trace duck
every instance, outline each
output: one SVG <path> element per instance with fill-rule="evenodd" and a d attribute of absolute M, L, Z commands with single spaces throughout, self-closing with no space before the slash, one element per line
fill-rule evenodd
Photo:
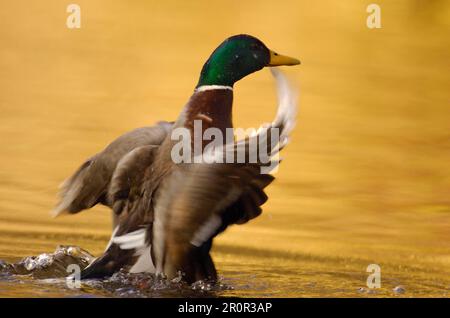
<path fill-rule="evenodd" d="M 135 129 L 120 136 L 100 152 L 86 160 L 60 187 L 59 200 L 53 211 L 54 216 L 77 213 L 101 203 L 112 210 L 113 228 L 111 238 L 103 253 L 82 270 L 80 279 L 105 278 L 124 268 L 131 273 L 148 272 L 170 279 L 181 277 L 187 284 L 201 280 L 217 281 L 218 275 L 211 253 L 214 238 L 232 225 L 245 223 L 259 216 L 268 197 L 264 190 L 275 179 L 272 172 L 261 173 L 269 161 L 256 160 L 240 160 L 207 162 L 206 158 L 223 159 L 225 155 L 237 155 L 242 149 L 247 159 L 258 152 L 250 147 L 252 142 L 275 136 L 277 131 L 279 140 L 261 148 L 272 161 L 284 147 L 295 124 L 296 104 L 296 93 L 284 74 L 279 70 L 278 66 L 291 66 L 301 64 L 298 59 L 282 55 L 271 50 L 258 38 L 245 34 L 230 36 L 216 48 L 201 69 L 199 80 L 191 96 L 175 121 L 162 121 L 150 126 Z M 193 146 L 195 121 L 200 122 L 202 134 L 210 129 L 225 135 L 226 131 L 233 128 L 232 119 L 233 92 L 234 84 L 243 78 L 266 67 L 270 67 L 278 88 L 278 110 L 273 123 L 262 125 L 258 131 L 240 140 L 223 140 L 222 144 L 205 151 L 210 141 L 202 141 L 200 147 L 205 153 L 203 160 L 187 160 L 180 163 L 173 161 L 173 150 L 177 142 L 173 137 L 174 132 L 181 130 L 191 133 L 187 144 Z M 198 158 L 190 154 L 185 158 Z"/>

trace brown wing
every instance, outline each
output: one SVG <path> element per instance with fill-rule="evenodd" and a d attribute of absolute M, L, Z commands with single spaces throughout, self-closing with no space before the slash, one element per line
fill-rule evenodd
<path fill-rule="evenodd" d="M 166 122 L 159 122 L 156 126 L 138 128 L 123 135 L 118 138 L 109 145 L 101 152 L 89 159 L 69 178 L 61 185 L 59 196 L 60 200 L 53 212 L 54 217 L 66 213 L 75 213 L 90 208 L 98 203 L 109 205 L 107 200 L 106 195 L 111 179 L 119 161 L 127 154 L 135 148 L 146 145 L 160 145 L 167 135 L 172 126 L 172 123 Z"/>
<path fill-rule="evenodd" d="M 210 244 L 211 239 L 231 224 L 241 224 L 261 214 L 261 205 L 268 199 L 263 190 L 274 178 L 269 175 L 261 175 L 256 167 L 243 165 L 221 164 L 194 164 L 194 165 L 181 168 L 170 176 L 167 182 L 163 183 L 156 198 L 156 202 L 153 231 L 154 251 L 157 271 L 163 272 L 171 278 L 180 270 L 184 272 L 188 281 L 194 281 L 202 278 L 190 275 L 196 275 L 196 260 L 186 256 L 193 254 L 192 250 L 205 244 Z"/>
<path fill-rule="evenodd" d="M 180 270 L 184 272 L 188 281 L 196 280 L 196 260 L 191 257 L 193 249 L 209 243 L 211 239 L 230 224 L 243 223 L 257 216 L 262 212 L 260 206 L 268 199 L 263 189 L 272 182 L 273 177 L 267 174 L 262 174 L 265 163 L 258 160 L 254 163 L 204 163 L 179 166 L 160 187 L 156 201 L 153 231 L 154 252 L 157 272 L 163 272 L 172 278 Z M 233 144 L 226 145 L 219 156 L 223 158 L 227 157 L 227 153 L 233 153 L 236 159 L 239 151 L 245 150 L 246 159 L 253 158 L 254 152 L 265 153 L 268 158 L 274 158 L 287 142 L 287 137 L 294 125 L 296 106 L 295 96 L 289 88 L 287 81 L 280 73 L 274 72 L 278 83 L 279 101 L 279 109 L 274 122 L 261 128 L 258 134 Z M 271 140 L 277 130 L 279 134 L 279 143 L 269 142 L 264 145 L 264 141 Z M 256 142 L 260 145 L 257 149 L 248 146 Z"/>
<path fill-rule="evenodd" d="M 149 251 L 146 245 L 146 240 L 145 228 L 151 225 L 153 216 L 151 212 L 141 206 L 147 200 L 143 197 L 142 186 L 147 171 L 152 169 L 152 165 L 157 150 L 160 146 L 150 145 L 135 148 L 124 156 L 118 163 L 111 180 L 107 195 L 107 200 L 110 204 L 114 213 L 114 229 L 111 240 L 102 256 L 93 261 L 86 269 L 82 271 L 82 278 L 91 278 L 109 276 L 123 267 L 132 266 L 138 260 L 140 255 Z M 122 240 L 124 244 L 117 244 L 116 240 L 120 242 Z M 134 249 L 135 240 L 139 242 Z M 130 244 L 134 246 L 125 247 Z"/>
<path fill-rule="evenodd" d="M 143 226 L 152 222 L 153 215 L 148 208 L 148 199 L 145 195 L 145 187 L 142 186 L 152 175 L 153 163 L 159 146 L 151 145 L 136 148 L 122 158 L 119 162 L 112 177 L 108 192 L 107 197 L 115 216 L 119 218 L 120 229 L 116 235 L 120 235 L 131 232 Z"/>

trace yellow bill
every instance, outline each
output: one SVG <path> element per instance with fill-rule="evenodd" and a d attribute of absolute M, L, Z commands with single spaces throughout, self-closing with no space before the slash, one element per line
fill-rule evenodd
<path fill-rule="evenodd" d="M 270 60 L 267 66 L 272 66 L 291 65 L 296 65 L 300 64 L 300 61 L 297 59 L 279 54 L 271 50 L 270 51 Z"/>

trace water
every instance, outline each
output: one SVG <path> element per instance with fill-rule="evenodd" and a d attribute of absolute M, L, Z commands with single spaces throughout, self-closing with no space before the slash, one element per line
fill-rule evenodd
<path fill-rule="evenodd" d="M 441 297 L 448 297 L 448 287 L 438 281 L 430 282 L 425 281 L 415 286 L 420 277 L 412 271 L 403 274 L 397 273 L 395 278 L 389 277 L 383 280 L 383 285 L 397 286 L 391 289 L 387 287 L 372 289 L 357 284 L 364 276 L 346 269 L 335 272 L 329 272 L 325 270 L 282 266 L 282 271 L 277 271 L 272 267 L 263 266 L 256 264 L 242 266 L 237 263 L 227 264 L 231 267 L 223 270 L 224 275 L 220 277 L 218 282 L 199 281 L 190 285 L 183 282 L 181 276 L 171 280 L 145 273 L 131 274 L 123 270 L 116 273 L 111 278 L 83 280 L 79 286 L 74 287 L 73 282 L 67 278 L 67 266 L 76 264 L 81 269 L 85 268 L 94 257 L 86 251 L 76 246 L 60 246 L 52 253 L 46 253 L 35 256 L 26 257 L 15 263 L 0 262 L 0 282 L 2 289 L 9 291 L 8 297 L 29 295 L 40 297 L 148 297 L 227 297 L 231 296 L 246 297 L 277 297 L 285 296 L 287 291 L 311 297 L 323 297 L 328 294 L 337 297 L 370 297 L 379 296 L 383 297 L 414 296 L 429 296 L 441 289 Z M 408 281 L 408 289 L 403 285 L 397 285 L 403 281 Z"/>
<path fill-rule="evenodd" d="M 290 144 L 283 153 L 284 160 L 268 192 L 270 198 L 261 217 L 247 225 L 233 227 L 216 240 L 213 255 L 225 288 L 215 288 L 209 296 L 340 297 L 448 297 L 450 286 L 450 151 L 449 64 L 450 6 L 448 1 L 378 1 L 382 9 L 382 30 L 366 29 L 366 1 L 290 1 L 278 6 L 258 1 L 231 1 L 227 3 L 161 1 L 77 1 L 82 10 L 82 29 L 70 30 L 65 27 L 65 4 L 57 0 L 33 2 L 20 0 L 0 3 L 0 24 L 0 259 L 15 264 L 25 257 L 53 253 L 58 245 L 81 247 L 93 255 L 101 254 L 108 240 L 111 230 L 109 211 L 101 207 L 70 217 L 53 219 L 48 215 L 54 204 L 58 184 L 83 161 L 124 131 L 165 119 L 174 119 L 192 92 L 202 65 L 214 47 L 229 35 L 245 32 L 259 37 L 275 51 L 300 58 L 302 66 L 284 69 L 299 86 L 301 94 L 298 124 Z M 64 281 L 3 273 L 0 279 L 0 296 L 36 297 L 121 296 L 120 288 L 131 288 L 136 296 L 192 295 L 202 297 L 202 292 L 170 286 L 157 294 L 146 288 L 137 292 L 129 284 L 85 283 L 81 291 L 68 289 Z M 272 118 L 275 112 L 275 92 L 270 74 L 264 70 L 239 82 L 235 88 L 234 122 L 236 126 L 256 127 Z M 373 293 L 366 290 L 367 266 L 373 263 L 381 266 L 382 286 Z"/>
<path fill-rule="evenodd" d="M 74 274 L 73 267 L 81 271 L 94 259 L 93 255 L 77 246 L 58 246 L 53 253 L 45 253 L 35 256 L 26 257 L 15 263 L 0 262 L 0 281 L 2 285 L 15 291 L 19 290 L 41 296 L 60 296 L 63 292 L 64 296 L 77 297 L 90 297 L 95 296 L 100 297 L 104 296 L 111 297 L 214 297 L 220 292 L 234 289 L 230 286 L 224 284 L 222 280 L 216 282 L 200 281 L 190 285 L 183 282 L 181 274 L 172 280 L 146 273 L 131 274 L 123 269 L 108 278 L 84 280 L 76 287 L 76 281 L 68 274 Z"/>

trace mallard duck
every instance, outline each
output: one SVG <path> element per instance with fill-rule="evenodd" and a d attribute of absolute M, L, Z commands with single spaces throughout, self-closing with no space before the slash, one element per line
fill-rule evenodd
<path fill-rule="evenodd" d="M 217 274 L 210 252 L 214 237 L 233 224 L 243 224 L 261 214 L 261 206 L 268 199 L 263 189 L 275 179 L 271 174 L 261 173 L 262 162 L 222 163 L 218 162 L 176 163 L 172 160 L 171 153 L 175 143 L 171 135 L 176 128 L 185 128 L 192 132 L 195 120 L 201 120 L 203 133 L 207 128 L 215 128 L 224 133 L 227 128 L 232 128 L 233 85 L 242 78 L 265 67 L 300 64 L 297 59 L 281 55 L 269 50 L 263 42 L 251 35 L 236 35 L 227 39 L 217 47 L 202 68 L 198 83 L 191 97 L 175 122 L 160 122 L 153 126 L 136 129 L 121 136 L 99 153 L 90 158 L 68 179 L 61 185 L 60 200 L 54 211 L 55 216 L 66 213 L 73 214 L 100 203 L 110 207 L 113 212 L 114 227 L 111 239 L 103 254 L 82 271 L 81 278 L 96 278 L 109 276 L 123 267 L 132 272 L 152 272 L 172 279 L 182 273 L 184 281 L 191 283 L 200 280 L 216 280 Z M 295 97 L 282 73 L 273 67 L 273 73 L 278 84 L 279 106 L 277 115 L 273 123 L 261 127 L 258 133 L 241 140 L 226 143 L 222 148 L 222 154 L 236 153 L 243 146 L 248 147 L 254 138 L 269 137 L 272 128 L 279 129 L 281 142 L 266 148 L 268 157 L 276 155 L 285 145 L 285 140 L 294 125 Z M 247 158 L 251 155 L 247 147 L 244 154 Z M 208 142 L 202 142 L 203 150 Z"/>

